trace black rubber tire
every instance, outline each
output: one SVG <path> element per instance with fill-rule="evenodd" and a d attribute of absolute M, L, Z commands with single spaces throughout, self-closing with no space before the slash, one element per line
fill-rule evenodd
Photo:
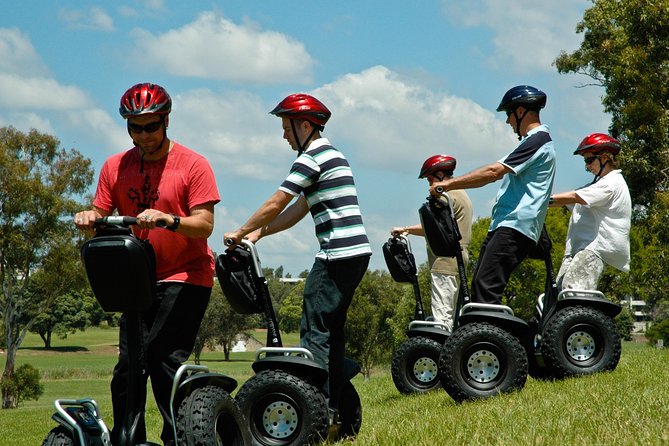
<path fill-rule="evenodd" d="M 182 401 L 177 414 L 177 436 L 179 444 L 198 446 L 219 446 L 223 445 L 238 446 L 251 445 L 250 434 L 248 430 L 248 424 L 236 400 L 220 387 L 214 386 L 206 386 L 195 390 Z"/>
<path fill-rule="evenodd" d="M 251 377 L 239 390 L 236 397 L 244 415 L 249 422 L 253 446 L 278 446 L 314 444 L 326 439 L 328 434 L 328 411 L 325 397 L 316 387 L 295 376 L 280 370 L 265 370 Z"/>
<path fill-rule="evenodd" d="M 398 391 L 404 394 L 425 393 L 441 387 L 438 370 L 438 362 L 442 345 L 435 340 L 422 336 L 413 337 L 402 343 L 392 358 L 391 372 L 393 381 Z"/>
<path fill-rule="evenodd" d="M 359 433 L 362 423 L 362 407 L 359 395 L 353 384 L 349 381 L 344 384 L 341 390 L 338 414 L 341 426 L 336 440 L 355 437 Z"/>
<path fill-rule="evenodd" d="M 564 308 L 556 313 L 547 323 L 543 334 L 542 351 L 544 359 L 558 377 L 585 375 L 605 371 L 610 371 L 615 369 L 619 361 L 621 353 L 621 340 L 616 327 L 612 319 L 601 312 L 589 307 L 575 306 Z"/>
<path fill-rule="evenodd" d="M 41 446 L 74 446 L 75 444 L 71 432 L 62 426 L 57 426 L 51 430 L 43 442 Z"/>
<path fill-rule="evenodd" d="M 443 345 L 439 360 L 439 368 L 441 384 L 449 395 L 457 402 L 487 398 L 499 394 L 521 389 L 525 384 L 528 373 L 528 363 L 527 352 L 516 338 L 506 331 L 488 323 L 478 323 L 474 322 L 458 327 Z"/>

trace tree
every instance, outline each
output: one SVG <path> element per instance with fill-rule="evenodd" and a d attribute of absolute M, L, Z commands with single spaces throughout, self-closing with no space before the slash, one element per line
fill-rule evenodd
<path fill-rule="evenodd" d="M 212 349 L 219 345 L 223 347 L 225 359 L 228 362 L 230 358 L 230 353 L 235 342 L 240 335 L 247 338 L 251 336 L 247 331 L 257 326 L 257 316 L 241 314 L 234 311 L 225 298 L 218 283 L 215 283 L 208 306 L 197 336 L 194 351 L 194 357 L 196 364 L 200 364 L 200 356 L 205 346 Z"/>
<path fill-rule="evenodd" d="M 585 11 L 583 19 L 576 27 L 576 32 L 584 35 L 580 48 L 570 54 L 563 52 L 554 62 L 560 73 L 582 73 L 593 79 L 595 84 L 605 88 L 605 93 L 602 98 L 604 109 L 612 115 L 610 133 L 621 141 L 623 166 L 635 205 L 648 206 L 654 202 L 656 190 L 666 191 L 669 179 L 666 172 L 669 167 L 669 155 L 666 150 L 669 145 L 669 6 L 669 0 L 598 0 L 593 2 L 593 6 Z"/>
<path fill-rule="evenodd" d="M 45 311 L 40 313 L 35 316 L 35 320 L 30 331 L 39 334 L 44 343 L 44 348 L 49 350 L 52 346 L 51 341 L 53 333 L 57 335 L 62 339 L 67 338 L 67 335 L 74 333 L 78 330 L 83 330 L 92 325 L 92 321 L 93 317 L 97 312 L 99 305 L 90 291 L 86 292 L 78 291 L 71 291 L 57 297 L 49 308 Z"/>
<path fill-rule="evenodd" d="M 59 148 L 60 143 L 55 137 L 32 130 L 26 134 L 11 127 L 0 128 L 0 314 L 3 318 L 7 352 L 2 379 L 12 379 L 14 373 L 16 353 L 27 332 L 34 323 L 34 319 L 24 317 L 31 312 L 35 315 L 49 307 L 52 301 L 76 283 L 76 278 L 73 274 L 71 258 L 75 237 L 75 230 L 69 217 L 83 206 L 74 198 L 83 195 L 92 182 L 93 174 L 89 161 L 74 149 L 67 151 Z M 44 294 L 36 295 L 30 292 L 31 279 L 40 270 L 61 278 L 55 287 L 43 290 Z M 17 399 L 3 391 L 2 408 L 16 407 Z"/>
<path fill-rule="evenodd" d="M 392 353 L 393 333 L 388 322 L 396 315 L 395 311 L 398 303 L 406 299 L 406 288 L 395 282 L 387 272 L 377 270 L 375 271 L 367 271 L 356 291 L 350 308 L 349 308 L 345 332 L 347 352 L 360 363 L 363 375 L 368 378 L 374 365 L 380 361 L 389 360 Z"/>

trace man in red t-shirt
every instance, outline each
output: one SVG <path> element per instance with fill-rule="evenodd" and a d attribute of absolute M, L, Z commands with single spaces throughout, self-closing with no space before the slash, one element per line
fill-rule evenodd
<path fill-rule="evenodd" d="M 157 299 L 153 307 L 142 315 L 147 327 L 145 356 L 155 398 L 164 421 L 161 438 L 166 445 L 174 442 L 169 403 L 172 382 L 177 369 L 191 354 L 199 327 L 208 303 L 213 284 L 214 260 L 206 241 L 214 229 L 214 205 L 220 201 L 212 169 L 204 157 L 169 139 L 166 132 L 171 108 L 171 98 L 163 88 L 155 84 L 145 83 L 132 86 L 122 97 L 119 112 L 127 122 L 128 132 L 135 146 L 128 151 L 109 157 L 102 167 L 93 204 L 94 209 L 76 213 L 74 223 L 80 229 L 92 229 L 95 219 L 110 215 L 116 210 L 118 214 L 139 217 L 135 233 L 139 238 L 149 240 L 156 253 Z M 120 326 L 119 357 L 111 384 L 115 423 L 111 433 L 113 444 L 117 443 L 126 408 L 128 372 L 127 329 L 122 316 Z M 146 375 L 141 389 L 140 404 L 146 404 Z M 138 428 L 140 441 L 145 441 L 145 425 Z M 160 223 L 166 225 L 165 229 L 156 227 Z"/>

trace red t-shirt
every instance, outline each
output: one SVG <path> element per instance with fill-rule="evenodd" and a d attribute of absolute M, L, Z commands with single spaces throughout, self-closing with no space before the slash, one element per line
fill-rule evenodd
<path fill-rule="evenodd" d="M 101 171 L 94 201 L 94 206 L 111 213 L 115 208 L 120 215 L 136 216 L 146 209 L 150 208 L 180 216 L 188 216 L 193 207 L 207 203 L 218 203 L 220 199 L 212 170 L 207 160 L 202 156 L 175 142 L 168 155 L 157 161 L 144 161 L 141 173 L 141 155 L 137 147 L 111 157 L 104 163 Z M 209 287 L 213 287 L 214 263 L 213 256 L 205 238 L 189 238 L 181 234 L 159 228 L 152 230 L 140 230 L 134 229 L 138 237 L 150 241 L 156 253 L 157 277 L 158 281 L 176 281 Z"/>

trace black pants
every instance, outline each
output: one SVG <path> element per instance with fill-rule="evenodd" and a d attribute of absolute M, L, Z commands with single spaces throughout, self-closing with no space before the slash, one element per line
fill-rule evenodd
<path fill-rule="evenodd" d="M 501 227 L 488 233 L 482 245 L 476 267 L 473 275 L 471 288 L 472 294 L 472 302 L 495 304 L 502 304 L 502 295 L 512 273 L 516 268 L 528 255 L 529 251 L 537 245 L 532 239 L 513 229 L 505 227 Z"/>
<path fill-rule="evenodd" d="M 301 346 L 308 349 L 317 361 L 328 366 L 329 376 L 321 390 L 328 399 L 330 407 L 337 408 L 339 404 L 339 392 L 344 381 L 345 342 L 344 329 L 348 310 L 357 287 L 364 276 L 369 262 L 369 256 L 361 256 L 342 260 L 328 261 L 317 258 L 310 272 L 305 285 L 301 326 Z"/>
<path fill-rule="evenodd" d="M 119 345 L 119 358 L 114 370 L 111 386 L 114 420 L 114 425 L 111 432 L 112 444 L 118 444 L 122 425 L 125 418 L 128 389 L 128 367 L 129 341 L 132 348 L 141 347 L 142 351 L 140 359 L 141 369 L 145 370 L 138 379 L 138 388 L 134 394 L 139 412 L 143 414 L 146 401 L 146 381 L 150 377 L 155 400 L 163 419 L 161 438 L 165 445 L 173 442 L 173 427 L 171 422 L 169 401 L 174 375 L 182 363 L 187 360 L 192 352 L 195 340 L 211 294 L 211 288 L 175 282 L 158 283 L 157 300 L 152 307 L 139 318 L 139 327 L 127 327 L 133 318 L 123 315 L 120 322 Z M 137 442 L 146 441 L 146 430 L 142 414 L 138 427 Z M 140 331 L 143 342 L 133 339 L 128 340 L 128 333 L 135 333 Z"/>

